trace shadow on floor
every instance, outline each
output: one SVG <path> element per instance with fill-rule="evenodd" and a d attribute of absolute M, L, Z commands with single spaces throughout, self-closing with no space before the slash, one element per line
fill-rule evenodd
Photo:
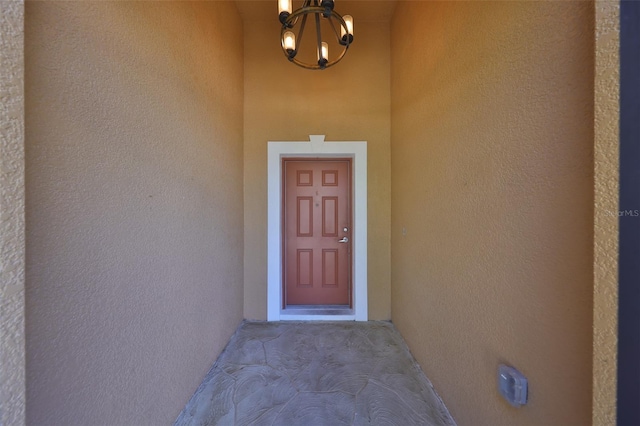
<path fill-rule="evenodd" d="M 238 329 L 194 395 L 176 420 L 175 426 L 200 425 L 282 425 L 286 426 L 353 425 L 456 425 L 446 408 L 408 350 L 402 338 L 390 322 L 244 322 Z"/>

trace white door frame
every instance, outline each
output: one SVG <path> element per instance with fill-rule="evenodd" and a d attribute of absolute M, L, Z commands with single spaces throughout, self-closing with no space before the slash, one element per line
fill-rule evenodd
<path fill-rule="evenodd" d="M 324 142 L 325 135 L 310 135 L 310 141 L 292 142 L 268 141 L 268 238 L 267 317 L 268 321 L 292 320 L 335 320 L 368 321 L 367 282 L 367 141 L 346 141 Z M 282 232 L 281 228 L 282 208 L 282 159 L 289 157 L 352 158 L 353 199 L 353 269 L 353 314 L 347 315 L 283 315 L 282 306 L 282 282 L 283 277 L 282 264 Z"/>

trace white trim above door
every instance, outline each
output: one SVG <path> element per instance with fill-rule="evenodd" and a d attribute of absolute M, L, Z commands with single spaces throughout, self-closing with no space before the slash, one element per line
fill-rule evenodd
<path fill-rule="evenodd" d="M 267 317 L 268 321 L 292 320 L 349 320 L 364 321 L 368 320 L 367 283 L 367 143 L 363 141 L 346 141 L 324 142 L 325 135 L 310 135 L 310 141 L 292 142 L 268 142 L 268 272 Z M 302 157 L 317 158 L 348 157 L 353 158 L 353 235 L 353 313 L 346 315 L 330 315 L 320 314 L 290 315 L 283 308 L 282 233 L 282 159 L 287 157 Z"/>

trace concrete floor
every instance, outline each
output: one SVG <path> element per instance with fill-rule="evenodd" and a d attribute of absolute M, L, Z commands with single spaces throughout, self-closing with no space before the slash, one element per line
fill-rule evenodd
<path fill-rule="evenodd" d="M 239 328 L 177 420 L 175 425 L 283 425 L 287 426 L 352 425 L 456 425 L 432 386 L 410 354 L 402 338 L 390 322 L 280 322 L 276 323 L 256 322 L 245 322 Z"/>

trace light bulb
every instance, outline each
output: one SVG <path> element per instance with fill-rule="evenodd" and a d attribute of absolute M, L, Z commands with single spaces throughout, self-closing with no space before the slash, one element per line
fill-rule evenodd
<path fill-rule="evenodd" d="M 290 0 L 278 0 L 279 14 L 283 12 L 286 12 L 290 14 L 292 13 L 292 1 Z"/>
<path fill-rule="evenodd" d="M 321 51 L 318 52 L 318 60 L 319 60 L 323 59 L 328 60 L 328 43 L 326 42 L 322 42 L 321 45 Z"/>
<path fill-rule="evenodd" d="M 295 46 L 296 44 L 295 39 L 295 35 L 294 33 L 290 31 L 286 31 L 283 36 L 283 41 L 282 41 L 284 49 L 287 50 L 295 50 Z"/>
<path fill-rule="evenodd" d="M 341 37 L 344 37 L 347 33 L 353 35 L 354 35 L 353 26 L 353 17 L 350 15 L 344 15 L 343 18 L 345 22 L 347 28 L 346 32 L 344 27 L 341 27 Z"/>

